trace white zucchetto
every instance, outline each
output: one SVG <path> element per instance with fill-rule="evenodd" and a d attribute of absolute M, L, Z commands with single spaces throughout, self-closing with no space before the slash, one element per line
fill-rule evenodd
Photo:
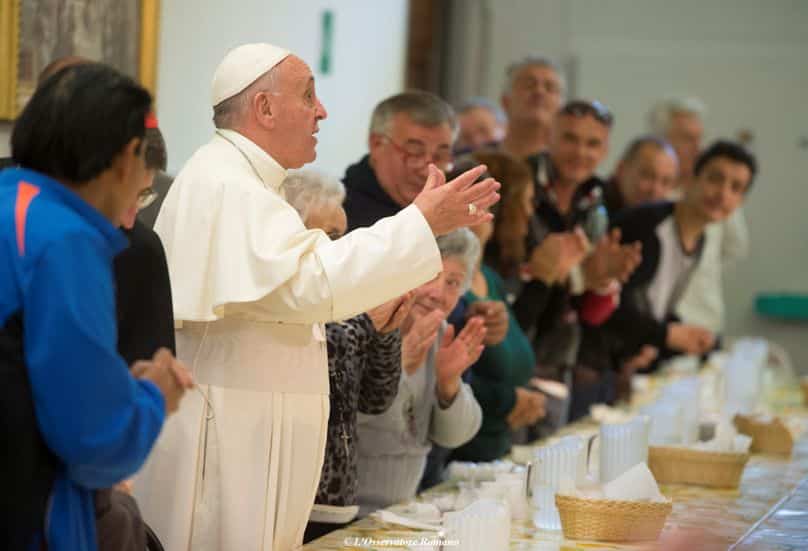
<path fill-rule="evenodd" d="M 291 54 L 288 50 L 266 43 L 254 43 L 239 46 L 230 51 L 224 58 L 215 71 L 212 86 L 212 107 L 236 95 L 245 89 L 260 77 Z"/>

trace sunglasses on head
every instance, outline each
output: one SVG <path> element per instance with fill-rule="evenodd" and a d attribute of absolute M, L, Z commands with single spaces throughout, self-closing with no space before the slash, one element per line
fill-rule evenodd
<path fill-rule="evenodd" d="M 613 123 L 613 115 L 605 105 L 596 100 L 590 102 L 582 100 L 575 100 L 566 104 L 561 110 L 562 114 L 578 117 L 591 116 L 601 123 L 610 128 Z"/>

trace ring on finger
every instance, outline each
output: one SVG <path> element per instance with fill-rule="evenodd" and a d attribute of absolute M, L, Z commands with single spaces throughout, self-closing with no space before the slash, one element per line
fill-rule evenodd
<path fill-rule="evenodd" d="M 478 210 L 477 206 L 473 203 L 469 203 L 468 206 L 468 212 L 470 216 L 473 216 L 477 214 Z"/>

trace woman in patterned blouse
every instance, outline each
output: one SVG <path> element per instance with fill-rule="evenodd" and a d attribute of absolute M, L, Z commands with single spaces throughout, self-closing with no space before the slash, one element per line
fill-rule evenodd
<path fill-rule="evenodd" d="M 409 313 L 415 296 L 411 293 L 343 322 L 326 324 L 330 390 L 330 413 L 325 457 L 316 499 L 304 539 L 308 542 L 352 521 L 358 511 L 356 500 L 357 481 L 356 432 L 357 413 L 380 414 L 387 410 L 393 402 L 398 391 L 401 372 L 401 337 L 398 328 Z M 342 206 L 345 195 L 343 184 L 312 171 L 298 171 L 288 176 L 283 187 L 287 201 L 296 208 L 308 229 L 321 229 L 333 239 L 341 237 L 346 231 L 346 216 Z"/>

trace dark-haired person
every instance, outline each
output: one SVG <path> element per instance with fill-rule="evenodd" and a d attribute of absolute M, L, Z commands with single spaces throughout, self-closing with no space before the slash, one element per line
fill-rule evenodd
<path fill-rule="evenodd" d="M 737 261 L 748 256 L 750 246 L 748 229 L 742 207 L 721 223 L 708 226 L 707 231 L 708 238 L 701 260 L 679 302 L 677 313 L 683 321 L 700 325 L 720 334 L 724 326 L 725 309 L 722 280 L 724 272 Z M 675 148 L 679 161 L 679 175 L 673 194 L 677 199 L 693 179 L 695 161 L 701 149 L 704 132 L 704 122 L 707 111 L 705 104 L 697 97 L 672 97 L 657 102 L 649 114 L 650 127 L 653 133 L 666 139 Z"/>
<path fill-rule="evenodd" d="M 129 247 L 116 257 L 114 266 L 117 294 L 119 345 L 119 353 L 130 365 L 139 360 L 150 358 L 158 348 L 166 348 L 175 353 L 175 340 L 169 276 L 165 253 L 158 235 L 137 218 L 138 213 L 158 197 L 153 187 L 157 171 L 165 170 L 167 159 L 165 143 L 155 118 L 152 114 L 146 121 L 145 148 L 146 173 L 144 177 L 144 187 L 139 194 L 137 200 L 125 213 L 120 222 L 122 228 L 130 243 Z"/>
<path fill-rule="evenodd" d="M 52 61 L 39 73 L 37 81 L 37 86 L 40 86 L 48 78 L 62 69 L 71 66 L 90 62 L 86 59 L 78 56 L 65 56 Z M 2 157 L 0 160 L 0 170 L 12 167 L 16 165 L 12 157 Z"/>
<path fill-rule="evenodd" d="M 501 201 L 494 212 L 495 220 L 473 227 L 472 231 L 477 237 L 483 250 L 493 240 L 495 254 L 480 258 L 475 264 L 470 286 L 464 297 L 469 305 L 485 302 L 498 302 L 507 310 L 509 319 L 505 338 L 497 344 L 486 346 L 477 362 L 472 365 L 469 384 L 482 410 L 483 418 L 480 429 L 472 439 L 451 453 L 454 459 L 465 461 L 492 461 L 508 454 L 512 444 L 512 432 L 534 424 L 545 415 L 545 395 L 528 387 L 535 368 L 535 357 L 531 345 L 506 303 L 506 290 L 503 278 L 497 272 L 497 268 L 508 268 L 513 264 L 521 265 L 524 260 L 524 243 L 528 229 L 528 221 L 533 212 L 533 181 L 527 165 L 505 153 L 493 151 L 478 151 L 468 162 L 485 164 L 489 174 L 501 183 Z M 558 265 L 561 258 L 555 257 L 553 264 Z M 464 162 L 458 169 L 468 169 Z"/>
<path fill-rule="evenodd" d="M 144 154 L 145 166 L 144 187 L 138 195 L 137 201 L 126 210 L 119 223 L 130 245 L 114 259 L 114 268 L 118 329 L 118 351 L 128 365 L 134 365 L 137 361 L 151 358 L 159 349 L 165 348 L 175 353 L 174 325 L 168 269 L 162 245 L 156 233 L 136 218 L 139 211 L 155 200 L 157 192 L 153 188 L 156 171 L 165 170 L 167 159 L 165 143 L 154 115 L 149 115 L 145 121 Z M 95 496 L 98 551 L 140 551 L 145 547 L 146 529 L 135 501 L 129 494 L 130 483 L 126 482 L 113 489 L 98 490 Z"/>
<path fill-rule="evenodd" d="M 3 424 L 1 438 L 14 455 L 1 455 L 3 532 L 0 537 L 8 549 L 96 550 L 93 490 L 114 485 L 134 473 L 142 465 L 160 431 L 167 413 L 174 411 L 191 380 L 188 371 L 165 350 L 134 367 L 135 378 L 117 352 L 112 260 L 127 243 L 117 227 L 125 210 L 134 203 L 145 182 L 144 148 L 145 122 L 152 101 L 148 92 L 115 70 L 99 64 L 83 64 L 62 69 L 41 84 L 17 120 L 11 136 L 11 153 L 17 168 L 6 170 L 0 176 L 0 251 L 2 258 L 0 305 L 0 371 L 3 375 L 2 418 L 13 422 Z"/>
<path fill-rule="evenodd" d="M 604 203 L 611 221 L 626 209 L 664 200 L 668 197 L 676 183 L 678 163 L 676 153 L 672 146 L 662 138 L 652 135 L 643 135 L 632 140 L 621 157 L 612 178 L 604 184 Z M 604 401 L 609 403 L 629 397 L 631 376 L 637 369 L 645 369 L 655 361 L 660 351 L 647 344 L 630 358 L 621 358 L 621 348 L 614 335 L 584 323 L 582 327 L 581 345 L 578 360 L 580 364 L 605 374 L 606 379 L 614 380 L 614 384 L 605 385 L 601 393 L 584 402 L 578 394 L 572 417 L 587 414 L 592 401 Z"/>
<path fill-rule="evenodd" d="M 549 284 L 536 277 L 526 283 L 514 305 L 514 311 L 520 324 L 533 342 L 539 366 L 538 376 L 564 381 L 572 390 L 571 411 L 564 412 L 557 418 L 549 414 L 543 430 L 564 424 L 568 412 L 575 418 L 576 412 L 588 409 L 588 403 L 601 400 L 604 384 L 600 371 L 579 361 L 582 305 L 579 299 L 587 291 L 601 294 L 606 302 L 611 302 L 615 280 L 624 280 L 639 261 L 638 245 L 621 246 L 617 234 L 606 235 L 608 216 L 603 205 L 603 181 L 594 173 L 607 154 L 613 117 L 604 105 L 596 101 L 573 100 L 564 105 L 555 116 L 548 151 L 528 157 L 535 183 L 535 212 L 531 220 L 528 251 L 532 251 L 552 233 L 572 232 L 578 227 L 583 228 L 594 248 L 564 279 Z"/>
<path fill-rule="evenodd" d="M 619 307 L 604 326 L 623 342 L 627 355 L 636 352 L 644 345 L 656 346 L 662 356 L 680 353 L 701 356 L 715 345 L 715 333 L 705 328 L 679 322 L 676 315 L 678 303 L 692 273 L 697 267 L 707 238 L 706 229 L 732 215 L 744 202 L 757 170 L 756 159 L 739 145 L 728 141 L 716 141 L 695 160 L 693 181 L 683 188 L 683 196 L 677 203 L 663 202 L 628 210 L 615 220 L 614 226 L 620 229 L 624 241 L 639 240 L 642 244 L 643 255 L 641 263 L 623 288 Z"/>

